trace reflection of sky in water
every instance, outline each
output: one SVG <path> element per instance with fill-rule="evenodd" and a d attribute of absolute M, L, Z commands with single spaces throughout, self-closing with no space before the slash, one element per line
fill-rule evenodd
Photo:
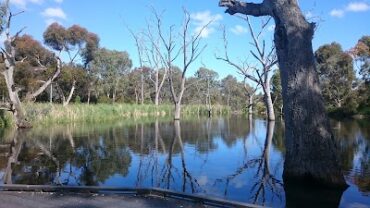
<path fill-rule="evenodd" d="M 274 136 L 266 142 L 267 123 L 262 120 L 255 120 L 251 125 L 246 119 L 240 118 L 221 119 L 185 121 L 181 121 L 181 137 L 177 137 L 173 122 L 164 122 L 126 125 L 118 124 L 105 127 L 97 126 L 66 128 L 62 129 L 60 133 L 52 128 L 48 129 L 55 134 L 42 131 L 33 133 L 30 140 L 25 139 L 23 148 L 19 156 L 17 164 L 12 173 L 16 177 L 12 177 L 13 183 L 27 183 L 50 184 L 89 185 L 90 181 L 94 182 L 98 185 L 132 187 L 154 187 L 167 188 L 177 191 L 219 197 L 239 201 L 262 204 L 275 207 L 285 207 L 285 193 L 282 184 L 282 177 L 284 161 L 284 153 L 282 124 L 278 121 L 274 126 Z M 340 207 L 365 207 L 370 205 L 369 186 L 370 171 L 364 167 L 363 161 L 370 162 L 369 137 L 366 133 L 366 129 L 361 128 L 354 122 L 339 125 L 334 130 L 340 139 L 343 149 L 353 150 L 352 160 L 351 170 L 346 170 L 346 179 L 350 186 L 343 194 L 340 203 Z M 48 147 L 52 155 L 60 162 L 61 166 L 59 171 L 53 162 L 36 144 L 43 144 Z M 360 174 L 366 177 L 367 193 L 360 192 L 355 179 Z M 44 173 L 46 180 L 33 182 L 32 178 Z M 68 135 L 68 130 L 74 141 L 76 148 L 73 153 Z M 2 179 L 4 175 L 7 161 L 5 156 L 0 175 Z M 168 157 L 172 146 L 172 157 Z M 110 167 L 119 169 L 105 170 Z M 127 171 L 119 170 L 126 167 Z M 155 130 L 155 124 L 160 128 Z"/>

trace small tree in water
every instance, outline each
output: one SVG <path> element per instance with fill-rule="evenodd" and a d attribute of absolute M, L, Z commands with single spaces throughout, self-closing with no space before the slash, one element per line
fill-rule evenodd
<path fill-rule="evenodd" d="M 312 45 L 312 40 L 314 32 L 315 24 L 307 22 L 300 9 L 297 0 L 265 0 L 261 3 L 249 3 L 232 0 L 220 0 L 219 6 L 227 8 L 226 13 L 233 15 L 238 13 L 257 17 L 266 16 L 271 16 L 275 21 L 276 26 L 275 30 L 274 39 L 281 74 L 286 132 L 286 153 L 283 176 L 286 184 L 293 179 L 298 179 L 298 181 L 308 181 L 305 179 L 310 179 L 321 184 L 325 184 L 331 186 L 346 186 L 338 158 L 336 144 L 329 123 L 319 85 L 319 81 L 316 69 Z"/>

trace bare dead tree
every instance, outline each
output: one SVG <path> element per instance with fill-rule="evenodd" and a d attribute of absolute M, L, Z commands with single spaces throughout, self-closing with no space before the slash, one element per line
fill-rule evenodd
<path fill-rule="evenodd" d="M 225 62 L 233 67 L 237 69 L 238 73 L 239 73 L 249 80 L 262 87 L 264 94 L 264 101 L 266 109 L 268 120 L 275 120 L 275 116 L 271 94 L 271 89 L 270 82 L 271 76 L 270 72 L 273 70 L 273 66 L 277 64 L 277 58 L 275 54 L 275 48 L 272 46 L 270 50 L 266 50 L 266 45 L 265 40 L 261 40 L 261 37 L 267 26 L 270 21 L 269 18 L 266 22 L 262 22 L 260 31 L 257 34 L 254 30 L 248 17 L 240 17 L 247 22 L 248 27 L 252 40 L 251 44 L 254 49 L 250 51 L 251 55 L 257 60 L 259 66 L 253 66 L 246 62 L 242 64 L 238 64 L 230 59 L 228 53 L 228 44 L 226 32 L 224 27 L 223 32 L 224 48 L 225 52 L 224 57 L 216 56 L 217 59 Z M 251 98 L 251 96 L 248 97 Z"/>
<path fill-rule="evenodd" d="M 174 119 L 176 120 L 180 120 L 181 114 L 181 110 L 182 100 L 184 93 L 186 89 L 186 75 L 185 77 L 187 71 L 190 67 L 199 57 L 204 50 L 206 45 L 201 46 L 202 35 L 205 29 L 211 24 L 213 20 L 212 20 L 205 25 L 198 31 L 194 34 L 189 36 L 190 31 L 189 30 L 191 19 L 190 15 L 184 8 L 184 21 L 181 33 L 181 48 L 180 52 L 182 57 L 182 63 L 183 61 L 181 77 L 180 88 L 176 93 L 174 85 L 174 73 L 172 65 L 172 60 L 167 66 L 169 73 L 169 81 L 172 100 L 175 106 Z"/>
<path fill-rule="evenodd" d="M 155 33 L 148 22 L 146 36 L 148 39 L 148 44 L 151 46 L 145 48 L 146 60 L 149 65 L 154 71 L 154 80 L 151 73 L 150 75 L 150 79 L 154 85 L 155 91 L 155 95 L 154 102 L 157 107 L 159 104 L 160 93 L 167 78 L 168 70 L 166 66 L 165 68 L 166 63 L 161 53 L 163 46 L 164 45 L 164 49 L 167 49 L 166 44 L 163 44 L 163 39 L 161 45 L 161 35 L 159 35 L 162 27 L 162 19 L 160 15 L 153 9 L 153 13 L 155 17 L 155 27 L 157 31 Z M 162 79 L 160 76 L 161 69 L 165 69 L 163 71 Z"/>

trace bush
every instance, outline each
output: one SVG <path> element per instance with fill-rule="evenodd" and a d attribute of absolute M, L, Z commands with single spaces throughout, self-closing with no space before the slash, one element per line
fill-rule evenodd
<path fill-rule="evenodd" d="M 112 100 L 108 97 L 105 95 L 101 96 L 98 98 L 98 103 L 103 103 L 107 104 L 108 103 L 112 103 Z"/>
<path fill-rule="evenodd" d="M 75 101 L 73 101 L 77 104 L 80 104 L 81 102 L 81 97 L 80 96 L 76 96 Z"/>

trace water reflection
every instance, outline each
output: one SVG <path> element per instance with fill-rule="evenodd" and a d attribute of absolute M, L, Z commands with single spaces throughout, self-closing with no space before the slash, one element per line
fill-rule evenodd
<path fill-rule="evenodd" d="M 194 120 L 174 121 L 170 120 L 134 121 L 111 124 L 107 123 L 93 126 L 84 125 L 57 126 L 49 128 L 35 128 L 30 131 L 0 130 L 0 174 L 2 183 L 13 184 L 93 185 L 143 187 L 158 187 L 183 192 L 207 195 L 269 206 L 280 207 L 310 206 L 323 205 L 331 207 L 369 204 L 370 182 L 370 133 L 366 121 L 333 122 L 334 130 L 340 145 L 342 161 L 347 181 L 351 186 L 343 194 L 343 190 L 319 190 L 312 188 L 303 189 L 301 185 L 293 183 L 284 184 L 282 178 L 284 159 L 284 125 L 283 121 L 269 122 L 239 117 L 209 119 L 198 118 Z M 314 202 L 309 205 L 306 201 Z"/>

